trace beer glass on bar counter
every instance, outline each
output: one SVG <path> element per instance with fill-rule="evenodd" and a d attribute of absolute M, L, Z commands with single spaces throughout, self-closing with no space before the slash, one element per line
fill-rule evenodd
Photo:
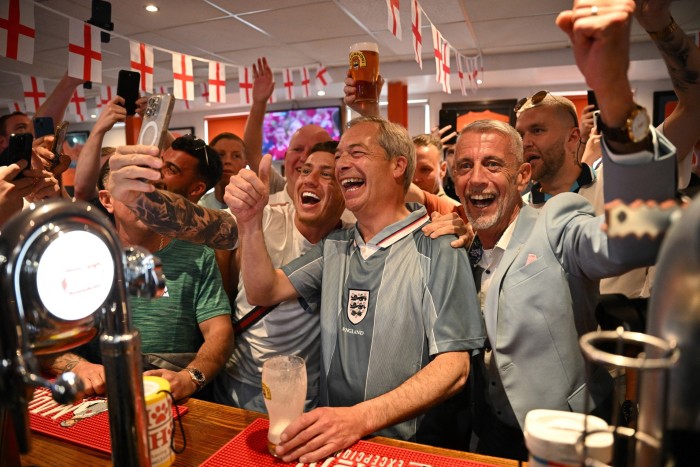
<path fill-rule="evenodd" d="M 307 390 L 307 376 L 304 359 L 298 356 L 276 356 L 264 361 L 262 372 L 262 391 L 269 418 L 268 445 L 268 450 L 272 455 L 277 457 L 275 450 L 276 446 L 280 441 L 281 434 L 290 423 L 303 413 Z"/>
<path fill-rule="evenodd" d="M 378 102 L 378 92 L 379 58 L 378 47 L 376 43 L 370 42 L 359 42 L 351 45 L 349 51 L 349 63 L 352 78 L 355 80 L 356 94 L 355 102 Z"/>

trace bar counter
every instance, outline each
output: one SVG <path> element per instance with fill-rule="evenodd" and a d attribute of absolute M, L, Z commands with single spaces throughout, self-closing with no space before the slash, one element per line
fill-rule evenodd
<path fill-rule="evenodd" d="M 183 453 L 177 455 L 174 466 L 198 466 L 227 443 L 256 419 L 267 417 L 262 414 L 194 399 L 189 399 L 183 404 L 190 409 L 182 418 L 188 446 Z M 22 466 L 52 467 L 61 466 L 86 467 L 111 465 L 111 459 L 108 455 L 36 433 L 31 432 L 31 452 L 21 457 Z M 516 461 L 432 447 L 380 437 L 375 437 L 368 440 L 373 442 L 445 456 L 502 466 L 518 466 Z M 176 447 L 181 446 L 180 427 L 176 427 Z"/>

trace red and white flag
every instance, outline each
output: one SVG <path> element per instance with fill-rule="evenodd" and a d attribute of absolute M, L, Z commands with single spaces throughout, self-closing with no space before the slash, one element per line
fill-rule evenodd
<path fill-rule="evenodd" d="M 458 75 L 460 86 L 461 95 L 466 96 L 467 94 L 465 82 L 464 70 L 463 61 L 464 57 L 458 53 L 456 53 L 456 58 L 458 71 Z"/>
<path fill-rule="evenodd" d="M 421 31 L 422 25 L 422 9 L 417 0 L 411 0 L 411 13 L 412 23 L 413 45 L 416 61 L 422 70 L 422 35 Z"/>
<path fill-rule="evenodd" d="M 399 0 L 386 0 L 388 12 L 387 28 L 394 36 L 400 40 L 402 40 L 401 22 L 400 18 L 399 9 Z"/>
<path fill-rule="evenodd" d="M 69 43 L 68 48 L 69 52 L 68 75 L 83 80 L 101 83 L 102 79 L 102 60 L 100 34 L 100 30 L 84 22 L 71 18 L 69 21 Z"/>
<path fill-rule="evenodd" d="M 173 75 L 174 85 L 173 94 L 176 99 L 187 100 L 194 100 L 194 82 L 192 57 L 185 54 L 172 53 Z"/>
<path fill-rule="evenodd" d="M 25 107 L 23 103 L 15 101 L 14 101 L 9 104 L 8 105 L 9 113 L 20 112 L 25 113 Z"/>
<path fill-rule="evenodd" d="M 307 98 L 311 96 L 310 87 L 309 71 L 307 67 L 300 67 L 299 71 L 301 78 L 301 83 L 303 94 L 303 96 Z"/>
<path fill-rule="evenodd" d="M 210 96 L 209 90 L 209 86 L 208 82 L 202 82 L 197 85 L 197 86 L 200 90 L 201 96 L 205 102 L 209 102 L 209 94 Z"/>
<path fill-rule="evenodd" d="M 79 85 L 75 90 L 70 100 L 68 108 L 69 114 L 75 116 L 76 120 L 81 122 L 85 121 L 87 114 L 87 105 L 83 87 Z"/>
<path fill-rule="evenodd" d="M 226 83 L 225 68 L 220 62 L 209 62 L 208 101 L 208 102 L 225 103 L 226 101 Z"/>
<path fill-rule="evenodd" d="M 12 59 L 32 64 L 33 62 L 35 35 L 34 6 L 34 2 L 27 0 L 0 0 L 0 55 Z"/>
<path fill-rule="evenodd" d="M 447 41 L 443 39 L 442 44 L 442 83 L 443 91 L 449 94 L 451 93 L 450 72 L 450 52 L 451 46 Z"/>
<path fill-rule="evenodd" d="M 319 65 L 318 69 L 315 76 L 315 82 L 317 90 L 321 90 L 328 85 L 334 81 L 328 72 L 326 67 L 322 65 Z"/>
<path fill-rule="evenodd" d="M 102 85 L 100 91 L 100 96 L 99 100 L 101 105 L 105 105 L 111 101 L 116 95 L 116 90 L 114 86 Z"/>
<path fill-rule="evenodd" d="M 294 83 L 292 69 L 286 68 L 283 74 L 283 84 L 286 89 L 286 97 L 288 100 L 292 100 L 295 98 L 294 91 Z"/>
<path fill-rule="evenodd" d="M 443 75 L 443 70 L 442 43 L 443 41 L 442 36 L 435 26 L 431 23 L 432 36 L 433 40 L 435 61 L 436 75 L 436 80 L 439 84 L 443 82 L 442 73 Z"/>
<path fill-rule="evenodd" d="M 44 102 L 46 99 L 47 95 L 45 91 L 44 84 L 42 79 L 31 76 L 22 75 L 21 77 L 24 99 L 27 113 L 36 113 L 39 108 Z"/>
<path fill-rule="evenodd" d="M 136 71 L 140 73 L 140 91 L 147 93 L 151 93 L 153 89 L 154 59 L 153 48 L 152 46 L 139 42 L 129 41 L 130 45 L 130 63 L 132 71 Z"/>
<path fill-rule="evenodd" d="M 239 65 L 238 69 L 239 85 L 240 101 L 241 103 L 250 104 L 252 103 L 252 90 L 253 86 L 252 79 L 252 70 L 248 67 L 240 67 Z"/>

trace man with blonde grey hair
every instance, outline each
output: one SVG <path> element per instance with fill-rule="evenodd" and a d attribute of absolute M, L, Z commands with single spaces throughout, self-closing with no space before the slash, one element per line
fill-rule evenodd
<path fill-rule="evenodd" d="M 314 462 L 372 433 L 406 440 L 437 443 L 448 431 L 455 431 L 456 421 L 444 419 L 455 415 L 443 406 L 431 408 L 453 396 L 464 386 L 469 372 L 470 352 L 484 346 L 483 326 L 465 250 L 451 248 L 449 236 L 430 239 L 420 229 L 430 220 L 424 207 L 403 203 L 415 165 L 415 150 L 406 129 L 376 117 L 361 117 L 350 122 L 337 147 L 335 172 L 348 208 L 358 218 L 354 229 L 334 231 L 299 258 L 280 269 L 274 269 L 266 253 L 262 229 L 262 211 L 267 202 L 267 183 L 270 166 L 270 156 L 264 157 L 259 179 L 250 171 L 243 171 L 227 186 L 225 200 L 238 221 L 243 280 L 250 302 L 263 306 L 300 296 L 308 303 L 320 305 L 321 335 L 321 407 L 297 417 L 283 432 L 276 451 L 285 461 Z"/>

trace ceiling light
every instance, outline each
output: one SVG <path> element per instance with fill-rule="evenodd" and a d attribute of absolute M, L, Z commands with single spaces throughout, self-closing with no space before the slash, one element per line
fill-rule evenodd
<path fill-rule="evenodd" d="M 317 93 L 318 96 L 325 96 L 326 94 L 327 93 L 323 90 L 318 90 Z"/>
<path fill-rule="evenodd" d="M 90 117 L 91 119 L 95 119 L 97 117 L 96 114 L 91 114 Z"/>
<path fill-rule="evenodd" d="M 477 79 L 476 83 L 479 85 L 480 85 L 484 82 L 480 79 Z"/>
<path fill-rule="evenodd" d="M 159 9 L 156 5 L 152 4 L 147 4 L 145 7 L 146 11 L 151 12 L 149 13 L 154 13 L 159 11 Z"/>

